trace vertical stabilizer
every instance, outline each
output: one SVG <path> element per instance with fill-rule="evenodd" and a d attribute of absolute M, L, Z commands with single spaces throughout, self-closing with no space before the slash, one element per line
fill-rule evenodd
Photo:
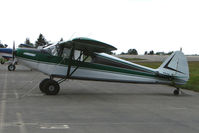
<path fill-rule="evenodd" d="M 173 77 L 174 79 L 175 84 L 184 84 L 188 81 L 189 77 L 189 69 L 187 59 L 181 51 L 177 51 L 175 52 L 166 59 L 163 63 L 158 69 L 159 74 Z"/>

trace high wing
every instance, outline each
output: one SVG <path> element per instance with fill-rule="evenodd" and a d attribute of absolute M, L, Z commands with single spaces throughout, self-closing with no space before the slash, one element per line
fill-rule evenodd
<path fill-rule="evenodd" d="M 89 52 L 107 53 L 113 51 L 113 50 L 117 50 L 118 49 L 110 45 L 103 42 L 102 42 L 88 38 L 81 37 L 79 38 L 75 38 L 70 41 L 68 41 L 60 43 L 61 46 L 69 48 L 75 47 L 76 50 L 79 50 Z"/>

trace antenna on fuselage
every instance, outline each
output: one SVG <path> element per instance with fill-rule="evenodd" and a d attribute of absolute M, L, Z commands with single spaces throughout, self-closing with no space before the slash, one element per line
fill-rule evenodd
<path fill-rule="evenodd" d="M 74 32 L 70 37 L 68 40 L 71 40 L 77 32 Z"/>

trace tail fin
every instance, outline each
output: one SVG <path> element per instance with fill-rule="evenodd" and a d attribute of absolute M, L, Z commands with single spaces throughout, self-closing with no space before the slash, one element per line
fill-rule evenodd
<path fill-rule="evenodd" d="M 172 54 L 172 55 L 168 57 L 158 69 L 159 74 L 165 75 L 168 76 L 174 77 L 174 80 L 175 84 L 184 84 L 188 81 L 189 77 L 189 69 L 187 60 L 183 53 L 181 51 L 177 51 Z"/>

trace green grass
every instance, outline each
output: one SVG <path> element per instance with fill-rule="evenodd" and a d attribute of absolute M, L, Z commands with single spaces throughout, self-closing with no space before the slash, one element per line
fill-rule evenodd
<path fill-rule="evenodd" d="M 3 58 L 0 58 L 0 63 L 2 62 L 4 62 L 4 63 L 7 62 L 7 60 Z M 1 64 L 0 64 L 1 65 Z"/>
<path fill-rule="evenodd" d="M 190 77 L 189 81 L 187 82 L 188 83 L 180 87 L 183 88 L 193 90 L 199 92 L 199 62 L 189 62 L 189 65 Z"/>
<path fill-rule="evenodd" d="M 190 78 L 189 81 L 186 83 L 188 84 L 182 85 L 179 87 L 181 88 L 187 89 L 199 92 L 199 62 L 190 62 L 188 63 L 189 65 Z M 161 64 L 161 62 L 142 62 L 138 63 L 138 64 L 153 68 L 158 68 Z"/>
<path fill-rule="evenodd" d="M 0 58 L 0 61 L 4 61 L 5 63 L 5 59 L 4 58 Z"/>
<path fill-rule="evenodd" d="M 163 63 L 161 62 L 136 62 L 136 64 L 138 64 L 152 68 L 157 68 Z"/>

